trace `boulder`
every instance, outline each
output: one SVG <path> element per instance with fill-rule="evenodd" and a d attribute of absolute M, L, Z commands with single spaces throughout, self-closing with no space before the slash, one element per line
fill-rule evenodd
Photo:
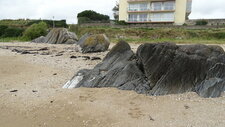
<path fill-rule="evenodd" d="M 78 40 L 78 39 L 75 33 L 71 32 L 70 32 L 65 28 L 55 28 L 53 29 L 48 33 L 46 37 L 43 37 L 43 36 L 33 40 L 32 42 L 38 43 L 42 43 L 57 44 L 75 44 Z"/>
<path fill-rule="evenodd" d="M 151 95 L 156 95 L 177 94 L 186 92 L 195 91 L 201 96 L 206 97 L 218 97 L 223 90 L 224 86 L 224 78 L 219 77 L 215 74 L 223 74 L 225 71 L 222 69 L 217 69 L 217 71 L 213 73 L 211 72 L 215 65 L 219 63 L 225 63 L 225 54 L 222 48 L 218 46 L 194 45 L 180 45 L 180 46 L 170 43 L 161 43 L 159 44 L 144 44 L 139 47 L 137 51 L 137 55 L 139 67 L 144 71 L 145 75 L 151 83 L 150 85 L 151 89 Z M 210 75 L 207 79 L 207 75 Z M 218 68 L 223 68 L 222 66 Z"/>
<path fill-rule="evenodd" d="M 89 34 L 85 34 L 85 36 L 84 34 L 76 44 L 80 47 L 78 48 L 77 48 L 79 52 L 85 53 L 98 52 L 103 52 L 107 50 L 110 44 L 110 42 L 108 38 L 107 38 L 105 34 L 99 34 L 95 35 Z"/>
<path fill-rule="evenodd" d="M 112 49 L 106 56 L 101 63 L 100 63 L 94 67 L 95 68 L 90 70 L 84 69 L 86 70 L 81 70 L 69 81 L 65 84 L 63 88 L 69 88 L 88 87 L 115 87 L 124 90 L 134 90 L 138 92 L 139 93 L 148 93 L 150 89 L 149 84 L 141 70 L 140 70 L 136 64 L 135 59 L 135 55 L 128 44 L 126 42 L 122 41 L 115 45 Z"/>
<path fill-rule="evenodd" d="M 111 51 L 106 56 L 103 61 L 90 70 L 85 69 L 80 71 L 69 81 L 64 86 L 64 88 L 93 87 L 115 87 L 124 90 L 133 90 L 139 93 L 158 96 L 158 95 L 177 94 L 193 91 L 204 97 L 219 97 L 225 90 L 225 52 L 221 47 L 217 46 L 195 45 L 176 45 L 172 43 L 163 43 L 143 44 L 137 49 L 137 53 L 135 55 L 127 42 L 121 41 L 113 47 Z"/>
<path fill-rule="evenodd" d="M 32 42 L 37 43 L 45 43 L 46 38 L 43 36 L 41 36 L 33 40 L 32 41 Z"/>

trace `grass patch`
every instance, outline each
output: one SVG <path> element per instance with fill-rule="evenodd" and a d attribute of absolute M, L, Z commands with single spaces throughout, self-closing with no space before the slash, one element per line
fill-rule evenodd
<path fill-rule="evenodd" d="M 31 40 L 28 40 L 22 37 L 8 37 L 4 38 L 0 38 L 0 42 L 26 42 Z"/>

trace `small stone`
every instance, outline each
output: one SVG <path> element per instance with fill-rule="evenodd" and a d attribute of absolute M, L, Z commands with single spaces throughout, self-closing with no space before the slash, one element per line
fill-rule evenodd
<path fill-rule="evenodd" d="M 12 90 L 9 92 L 17 92 L 19 90 Z"/>
<path fill-rule="evenodd" d="M 101 60 L 101 58 L 99 57 L 91 57 L 91 60 Z"/>
<path fill-rule="evenodd" d="M 77 56 L 73 56 L 69 57 L 72 59 L 79 58 Z"/>
<path fill-rule="evenodd" d="M 34 93 L 39 91 L 35 90 L 32 90 L 33 93 L 34 91 Z"/>

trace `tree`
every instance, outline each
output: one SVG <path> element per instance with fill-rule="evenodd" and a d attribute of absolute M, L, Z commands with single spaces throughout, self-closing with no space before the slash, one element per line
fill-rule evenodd
<path fill-rule="evenodd" d="M 114 18 L 115 20 L 119 20 L 119 4 L 116 0 L 116 4 L 112 10 L 113 12 Z"/>
<path fill-rule="evenodd" d="M 32 25 L 28 28 L 26 30 L 23 35 L 26 39 L 31 40 L 41 36 L 45 36 L 47 34 L 47 30 L 48 28 L 46 23 L 45 22 L 41 22 L 37 24 L 36 23 Z"/>
<path fill-rule="evenodd" d="M 77 18 L 78 18 L 78 22 L 79 24 L 82 23 L 90 22 L 95 21 L 101 21 L 101 22 L 105 21 L 109 21 L 109 17 L 108 15 L 104 15 L 91 10 L 85 10 L 85 11 L 78 13 Z"/>

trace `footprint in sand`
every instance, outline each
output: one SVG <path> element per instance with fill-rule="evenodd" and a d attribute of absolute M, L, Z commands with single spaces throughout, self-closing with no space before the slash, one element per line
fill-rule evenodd
<path fill-rule="evenodd" d="M 88 101 L 93 102 L 97 99 L 94 97 L 89 93 L 85 95 L 80 95 L 79 98 L 79 100 L 84 101 Z"/>
<path fill-rule="evenodd" d="M 132 117 L 130 118 L 134 118 L 137 119 L 143 116 L 145 116 L 142 112 L 140 108 L 139 109 L 138 105 L 133 102 L 130 102 L 130 105 L 133 107 L 129 109 L 129 111 L 128 115 Z"/>

